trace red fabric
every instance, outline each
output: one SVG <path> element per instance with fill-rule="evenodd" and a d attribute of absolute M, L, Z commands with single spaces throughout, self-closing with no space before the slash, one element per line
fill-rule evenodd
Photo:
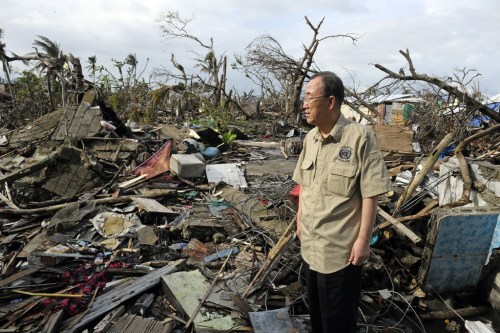
<path fill-rule="evenodd" d="M 299 200 L 300 189 L 300 185 L 297 185 L 295 188 L 294 187 L 290 193 L 291 196 L 293 201 L 297 204 L 298 204 Z"/>
<path fill-rule="evenodd" d="M 133 170 L 133 172 L 136 176 L 147 175 L 147 179 L 152 178 L 166 172 L 170 169 L 170 158 L 172 145 L 172 141 L 168 140 L 157 152 L 144 162 Z"/>
<path fill-rule="evenodd" d="M 290 193 L 290 195 L 294 196 L 292 197 L 297 197 L 297 199 L 300 193 L 300 185 L 296 185 L 298 186 L 294 187 Z"/>
<path fill-rule="evenodd" d="M 65 298 L 59 301 L 54 310 L 55 311 L 62 309 L 69 316 L 73 316 L 85 310 L 93 296 L 94 293 L 97 288 L 102 289 L 106 284 L 105 275 L 106 271 L 102 271 L 96 274 L 96 265 L 91 262 L 87 262 L 75 270 L 64 273 L 61 278 L 62 282 L 70 286 L 76 286 L 67 294 L 82 294 L 82 298 Z M 41 304 L 46 305 L 50 304 L 50 300 L 46 300 Z"/>

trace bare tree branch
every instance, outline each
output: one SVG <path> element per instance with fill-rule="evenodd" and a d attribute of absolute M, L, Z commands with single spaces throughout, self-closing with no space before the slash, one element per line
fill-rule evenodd
<path fill-rule="evenodd" d="M 408 50 L 404 51 L 400 50 L 399 52 L 403 55 L 408 63 L 411 75 L 407 75 L 396 73 L 379 64 L 375 64 L 375 67 L 389 75 L 387 77 L 404 81 L 421 81 L 429 83 L 438 87 L 444 90 L 463 101 L 468 106 L 478 111 L 496 121 L 497 123 L 500 122 L 500 114 L 484 105 L 479 101 L 470 96 L 465 89 L 461 90 L 435 77 L 432 77 L 425 74 L 418 74 L 415 69 Z"/>

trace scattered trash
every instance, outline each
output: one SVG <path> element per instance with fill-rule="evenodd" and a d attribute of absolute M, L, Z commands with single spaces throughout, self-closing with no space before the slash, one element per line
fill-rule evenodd
<path fill-rule="evenodd" d="M 17 130 L 0 133 L 2 190 L 0 196 L 0 332 L 127 332 L 138 327 L 160 332 L 205 331 L 306 332 L 310 326 L 300 258 L 300 244 L 295 234 L 295 219 L 300 189 L 291 179 L 297 156 L 301 153 L 304 130 L 290 126 L 280 119 L 254 132 L 230 126 L 220 133 L 212 128 L 188 123 L 144 126 L 130 120 L 124 123 L 109 108 L 90 93 L 81 104 L 54 111 Z M 413 131 L 407 127 L 374 125 L 374 129 L 393 179 L 394 191 L 379 198 L 375 230 L 370 241 L 372 254 L 364 266 L 359 325 L 363 332 L 372 330 L 425 331 L 426 321 L 432 321 L 447 331 L 492 332 L 498 327 L 478 316 L 496 316 L 491 312 L 500 309 L 499 248 L 500 244 L 499 171 L 496 152 L 486 143 L 476 144 L 476 159 L 460 159 L 460 142 L 452 146 L 445 140 L 435 147 L 426 147 L 413 140 Z M 234 137 L 231 143 L 223 135 L 230 132 Z M 22 150 L 33 143 L 33 151 Z"/>

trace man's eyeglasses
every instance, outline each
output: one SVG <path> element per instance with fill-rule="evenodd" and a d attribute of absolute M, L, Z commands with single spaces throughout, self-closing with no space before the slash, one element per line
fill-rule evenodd
<path fill-rule="evenodd" d="M 327 97 L 329 96 L 321 95 L 323 96 L 310 97 L 312 96 L 305 96 L 303 100 L 304 105 L 305 104 L 309 104 L 312 101 L 316 99 Z"/>

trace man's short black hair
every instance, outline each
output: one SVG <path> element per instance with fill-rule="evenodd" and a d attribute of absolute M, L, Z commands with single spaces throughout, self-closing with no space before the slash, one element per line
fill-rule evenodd
<path fill-rule="evenodd" d="M 310 79 L 311 80 L 317 78 L 321 78 L 323 85 L 323 96 L 334 96 L 336 100 L 336 106 L 340 109 L 344 99 L 345 94 L 344 90 L 344 86 L 342 81 L 335 73 L 328 71 L 324 71 L 313 74 Z"/>

